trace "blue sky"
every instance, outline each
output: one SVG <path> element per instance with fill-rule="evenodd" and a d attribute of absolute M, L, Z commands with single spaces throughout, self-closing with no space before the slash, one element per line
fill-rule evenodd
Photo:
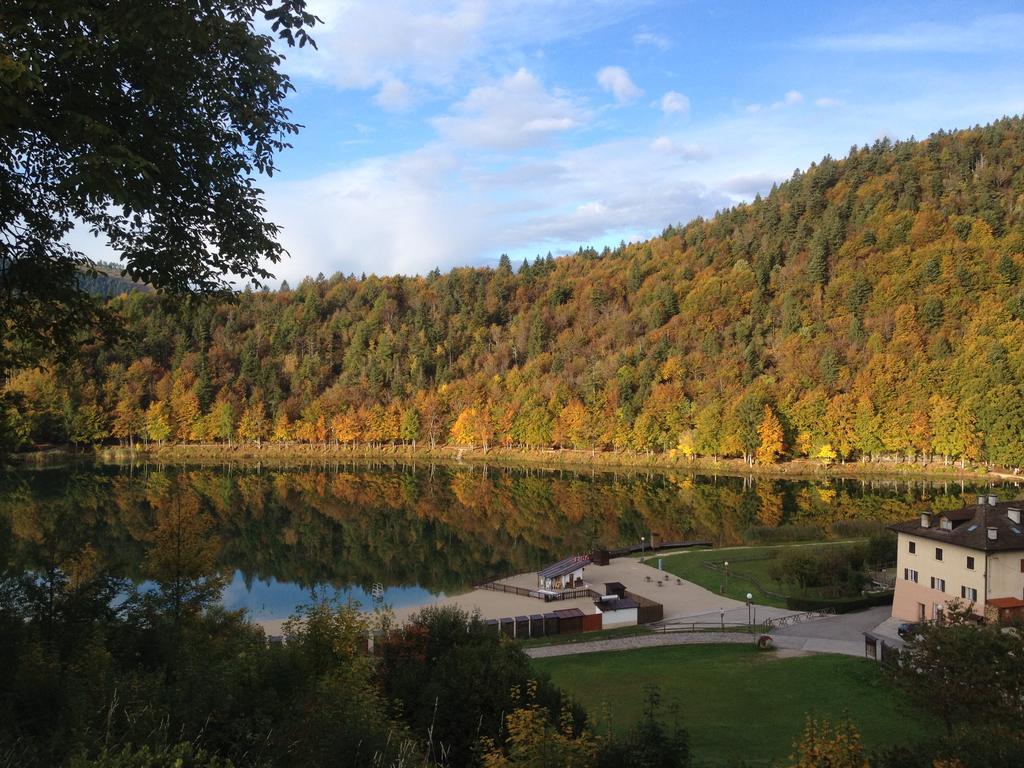
<path fill-rule="evenodd" d="M 792 3 L 473 0 L 428 3 L 399 0 L 311 0 L 310 6 L 325 22 L 315 33 L 319 50 L 289 51 L 286 66 L 298 90 L 289 100 L 296 120 L 306 126 L 280 160 L 280 173 L 264 182 L 271 218 L 284 226 L 283 243 L 293 256 L 273 270 L 290 281 L 320 273 L 423 273 L 435 267 L 494 263 L 503 251 L 516 258 L 647 237 L 663 228 L 747 199 L 824 155 L 845 156 L 851 145 L 973 125 L 1024 111 L 1024 7 L 1019 3 Z"/>

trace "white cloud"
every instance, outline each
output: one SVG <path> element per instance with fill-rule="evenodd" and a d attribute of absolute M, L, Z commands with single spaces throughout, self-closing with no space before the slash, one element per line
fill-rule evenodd
<path fill-rule="evenodd" d="M 674 151 L 675 146 L 671 139 L 665 136 L 660 136 L 651 142 L 651 148 L 657 151 L 666 152 Z"/>
<path fill-rule="evenodd" d="M 980 16 L 965 24 L 950 24 L 923 22 L 913 23 L 900 29 L 883 32 L 860 32 L 818 37 L 808 41 L 809 47 L 832 51 L 851 52 L 941 52 L 955 53 L 986 52 L 997 50 L 1024 50 L 1024 14 L 995 14 Z"/>
<path fill-rule="evenodd" d="M 412 152 L 377 158 L 305 181 L 285 182 L 275 179 L 267 185 L 270 218 L 283 226 L 282 243 L 293 256 L 270 270 L 292 282 L 308 274 L 346 272 L 422 274 L 436 266 L 446 269 L 459 264 L 476 263 L 503 252 L 526 254 L 574 250 L 577 245 L 628 232 L 633 237 L 645 237 L 660 231 L 667 223 L 685 221 L 729 204 L 732 198 L 686 176 L 689 147 L 674 147 L 669 153 L 657 153 L 641 140 L 624 140 L 557 152 L 542 163 L 526 159 L 496 168 L 439 142 Z M 624 179 L 629 183 L 609 185 L 608 178 Z"/>
<path fill-rule="evenodd" d="M 763 194 L 769 191 L 772 184 L 778 182 L 781 178 L 769 173 L 754 173 L 731 177 L 718 184 L 719 188 L 741 199 L 750 199 L 759 193 Z"/>
<path fill-rule="evenodd" d="M 436 0 L 428 4 L 414 0 L 309 0 L 308 10 L 323 20 L 312 32 L 318 46 L 286 50 L 285 70 L 291 74 L 319 79 L 341 89 L 374 89 L 396 78 L 417 92 L 445 91 L 454 83 L 469 77 L 474 80 L 497 65 L 508 68 L 510 61 L 521 61 L 521 51 L 528 46 L 541 51 L 543 46 L 570 36 L 582 36 L 593 30 L 614 25 L 631 15 L 644 0 L 530 0 Z"/>
<path fill-rule="evenodd" d="M 612 94 L 618 103 L 623 104 L 630 102 L 642 95 L 643 91 L 633 83 L 626 70 L 619 66 L 606 66 L 597 73 L 596 78 L 602 89 Z"/>
<path fill-rule="evenodd" d="M 772 102 L 767 109 L 776 111 L 801 104 L 804 100 L 803 94 L 796 90 L 789 90 L 784 94 L 782 99 Z M 752 103 L 744 106 L 744 111 L 750 114 L 755 114 L 760 112 L 767 107 L 759 103 Z"/>
<path fill-rule="evenodd" d="M 455 105 L 450 114 L 434 118 L 430 121 L 442 137 L 459 144 L 502 149 L 515 149 L 540 142 L 555 134 L 566 131 L 583 123 L 587 118 L 587 114 L 570 99 L 558 92 L 549 92 L 535 76 L 523 67 L 514 74 L 506 77 L 496 83 L 475 88 L 460 102 Z"/>
<path fill-rule="evenodd" d="M 449 82 L 460 67 L 481 51 L 486 6 L 478 0 L 463 0 L 426 11 L 417 3 L 405 0 L 382 3 L 354 2 L 347 0 L 313 0 L 308 10 L 324 19 L 324 24 L 315 28 L 313 33 L 318 45 L 317 49 L 306 48 L 290 53 L 292 71 L 326 80 L 342 88 L 370 88 L 395 78 L 405 78 L 420 82 L 437 84 Z"/>
<path fill-rule="evenodd" d="M 384 82 L 374 98 L 376 104 L 386 110 L 394 112 L 400 112 L 408 110 L 412 105 L 413 101 L 412 94 L 408 86 L 400 80 L 392 78 Z"/>
<path fill-rule="evenodd" d="M 413 152 L 369 160 L 345 170 L 330 173 L 305 181 L 268 184 L 268 203 L 275 221 L 283 226 L 281 241 L 293 257 L 270 269 L 280 276 L 292 279 L 320 272 L 422 273 L 436 266 L 447 269 L 478 249 L 487 215 L 469 197 L 460 195 L 459 164 L 456 157 L 444 148 L 428 147 Z"/>
<path fill-rule="evenodd" d="M 843 106 L 844 102 L 842 100 L 830 97 L 822 97 L 815 99 L 814 104 L 819 107 L 824 108 L 834 108 Z"/>
<path fill-rule="evenodd" d="M 646 30 L 642 30 L 634 34 L 632 39 L 634 44 L 638 46 L 649 46 L 657 48 L 661 50 L 667 50 L 671 44 L 669 39 L 664 35 L 652 32 Z"/>
<path fill-rule="evenodd" d="M 685 95 L 675 91 L 670 90 L 664 94 L 661 100 L 660 105 L 662 111 L 667 114 L 688 114 L 690 109 L 690 101 Z"/>
<path fill-rule="evenodd" d="M 679 145 L 671 138 L 667 136 L 659 136 L 651 142 L 650 147 L 653 151 L 676 155 L 687 160 L 694 161 L 708 159 L 711 155 L 710 151 L 706 148 L 698 144 L 687 144 Z"/>

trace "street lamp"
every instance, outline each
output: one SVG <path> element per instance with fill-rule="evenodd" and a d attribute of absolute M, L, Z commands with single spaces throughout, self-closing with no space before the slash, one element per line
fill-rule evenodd
<path fill-rule="evenodd" d="M 752 603 L 753 595 L 748 592 L 746 596 L 747 601 L 748 613 L 748 626 L 752 625 Z"/>
<path fill-rule="evenodd" d="M 641 537 L 642 549 L 642 554 L 645 550 L 645 536 L 643 536 Z"/>
<path fill-rule="evenodd" d="M 729 567 L 729 562 L 725 560 L 724 564 L 725 572 L 725 590 L 727 594 L 728 592 Z"/>

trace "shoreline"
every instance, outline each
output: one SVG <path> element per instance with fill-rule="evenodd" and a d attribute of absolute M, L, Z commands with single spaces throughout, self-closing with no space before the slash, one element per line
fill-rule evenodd
<path fill-rule="evenodd" d="M 389 461 L 398 464 L 432 463 L 463 467 L 494 466 L 547 470 L 606 471 L 624 470 L 690 474 L 714 474 L 796 480 L 892 478 L 986 482 L 1023 480 L 1024 476 L 980 467 L 968 467 L 962 470 L 956 465 L 885 462 L 856 462 L 824 464 L 806 458 L 770 465 L 748 465 L 741 459 L 689 459 L 678 455 L 588 451 L 571 449 L 532 450 L 501 448 L 482 449 L 440 445 L 432 449 L 405 445 L 352 447 L 326 444 L 215 444 L 178 444 L 155 447 L 101 447 L 91 452 L 56 449 L 9 456 L 21 465 L 93 459 L 116 463 L 139 461 L 173 464 L 231 465 L 261 463 L 284 467 L 357 461 Z"/>
<path fill-rule="evenodd" d="M 144 461 L 169 464 L 234 465 L 258 463 L 284 467 L 345 462 L 386 461 L 401 464 L 427 463 L 469 467 L 494 465 L 503 467 L 547 470 L 616 471 L 620 470 L 691 474 L 713 474 L 795 480 L 893 478 L 931 480 L 1010 481 L 1024 480 L 1024 475 L 969 466 L 961 470 L 957 464 L 856 461 L 826 464 L 807 459 L 797 459 L 775 464 L 747 464 L 741 459 L 689 459 L 679 455 L 566 449 L 470 448 L 446 445 L 433 448 L 404 445 L 375 446 L 290 443 L 241 444 L 208 443 L 134 447 L 102 446 L 90 451 L 59 447 L 7 456 L 16 466 L 45 465 L 69 461 L 96 460 L 109 463 Z"/>

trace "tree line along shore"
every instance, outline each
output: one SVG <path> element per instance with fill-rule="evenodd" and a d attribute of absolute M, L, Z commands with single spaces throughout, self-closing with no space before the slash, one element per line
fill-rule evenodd
<path fill-rule="evenodd" d="M 549 467 L 587 469 L 624 469 L 693 472 L 702 474 L 745 475 L 786 478 L 856 477 L 907 477 L 997 481 L 1020 479 L 1013 471 L 967 464 L 962 468 L 958 463 L 893 461 L 856 461 L 844 463 L 797 459 L 767 464 L 749 463 L 741 459 L 692 459 L 674 452 L 662 454 L 564 449 L 535 450 L 457 446 L 369 445 L 313 444 L 293 443 L 226 443 L 138 444 L 131 448 L 124 446 L 105 446 L 90 454 L 102 460 L 119 461 L 140 458 L 176 463 L 199 461 L 204 463 L 265 462 L 281 464 L 328 461 L 379 460 L 403 462 L 424 461 L 452 464 Z M 45 461 L 48 455 L 64 457 L 75 452 L 73 447 L 23 454 L 24 461 Z"/>

